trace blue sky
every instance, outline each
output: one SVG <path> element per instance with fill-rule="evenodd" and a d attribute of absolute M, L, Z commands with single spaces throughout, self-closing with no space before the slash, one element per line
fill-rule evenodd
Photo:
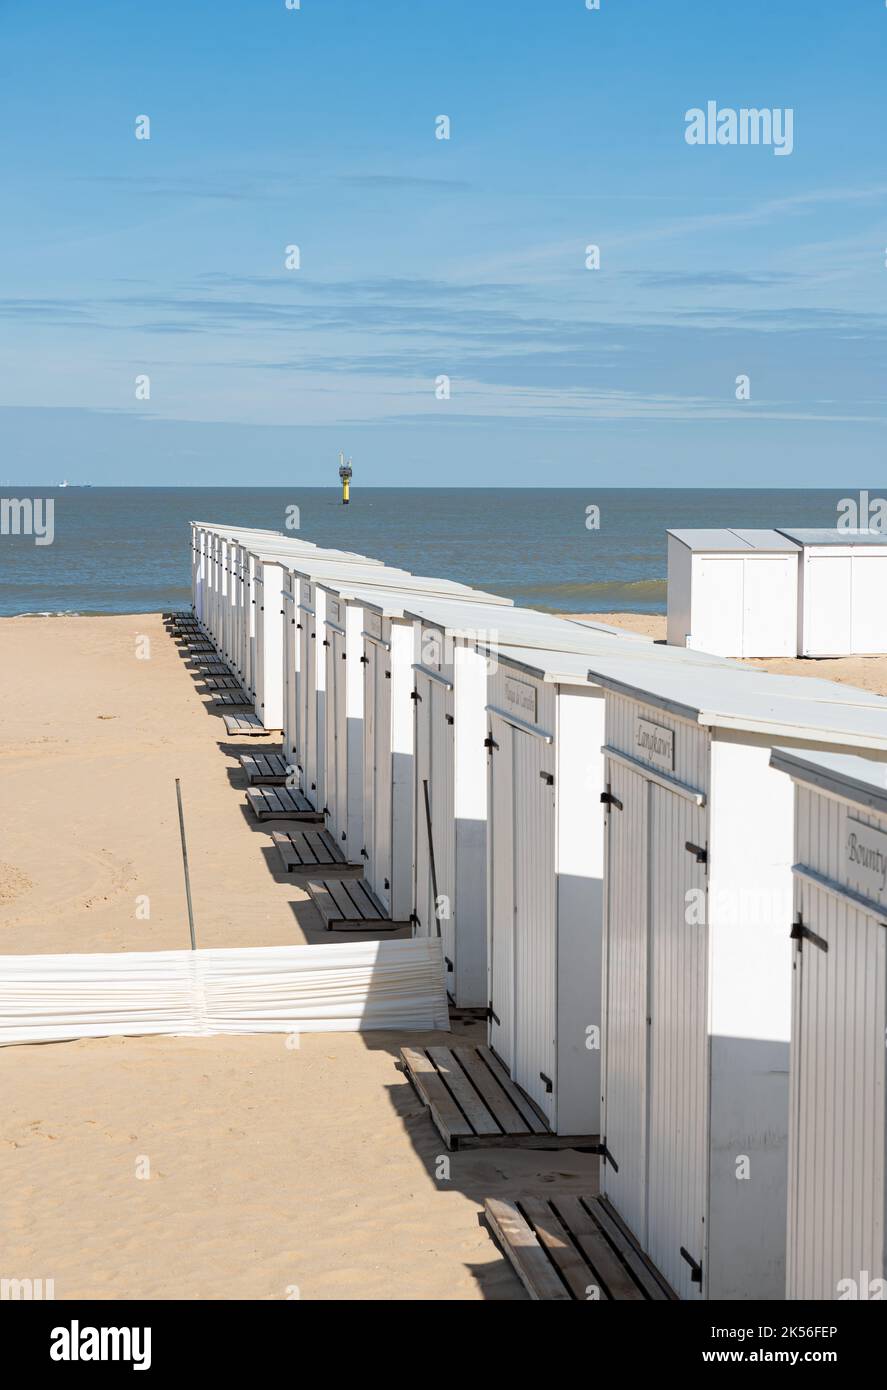
<path fill-rule="evenodd" d="M 334 478 L 339 447 L 354 455 L 355 484 L 878 486 L 883 483 L 887 171 L 883 155 L 887 8 L 878 1 L 603 0 L 590 12 L 582 0 L 373 0 L 303 0 L 298 12 L 275 0 L 189 4 L 124 0 L 52 7 L 0 0 L 0 482 L 311 484 Z M 719 106 L 793 109 L 794 149 L 687 145 L 684 112 L 714 99 Z M 585 269 L 586 245 L 600 245 L 601 270 Z M 751 400 L 735 400 L 737 375 L 750 377 Z M 285 247 L 299 245 L 301 269 L 285 269 Z M 135 140 L 138 115 L 150 116 L 151 140 Z M 451 139 L 435 139 L 435 117 L 450 117 Z M 149 376 L 151 400 L 136 400 L 135 378 Z M 436 399 L 435 378 L 450 377 L 450 399 Z"/>

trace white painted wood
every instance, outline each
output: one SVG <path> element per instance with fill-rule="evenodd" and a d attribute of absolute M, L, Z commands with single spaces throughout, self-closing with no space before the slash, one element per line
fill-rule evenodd
<path fill-rule="evenodd" d="M 887 1023 L 887 778 L 884 767 L 853 757 L 818 756 L 814 751 L 779 749 L 773 762 L 795 779 L 795 825 L 797 870 L 794 888 L 795 915 L 828 949 L 802 939 L 793 944 L 793 977 L 786 1297 L 790 1299 L 867 1299 L 887 1297 L 887 1222 L 885 1216 L 887 1125 L 885 1054 Z"/>
<path fill-rule="evenodd" d="M 721 530 L 668 532 L 668 643 L 728 657 L 771 657 L 797 654 L 798 600 L 798 544 L 774 531 Z"/>

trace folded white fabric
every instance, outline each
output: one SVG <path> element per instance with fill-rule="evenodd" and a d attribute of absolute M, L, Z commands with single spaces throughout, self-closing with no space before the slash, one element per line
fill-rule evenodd
<path fill-rule="evenodd" d="M 0 1045 L 107 1036 L 159 1034 L 197 1036 L 230 1033 L 357 1031 L 372 1029 L 445 1029 L 449 1027 L 443 956 L 439 938 L 257 948 L 63 955 L 0 956 Z"/>

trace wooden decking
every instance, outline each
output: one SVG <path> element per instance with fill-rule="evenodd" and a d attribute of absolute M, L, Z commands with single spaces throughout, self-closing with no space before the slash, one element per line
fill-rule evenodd
<path fill-rule="evenodd" d="M 400 1066 L 412 1083 L 449 1149 L 481 1147 L 527 1147 L 551 1149 L 573 1147 L 596 1149 L 598 1136 L 564 1136 L 553 1134 L 535 1106 L 515 1084 L 491 1049 L 486 1046 L 403 1048 L 400 1053 Z"/>
<path fill-rule="evenodd" d="M 281 754 L 273 753 L 240 754 L 239 761 L 248 781 L 251 786 L 285 786 L 288 774 L 288 764 Z"/>
<path fill-rule="evenodd" d="M 219 658 L 209 658 L 200 656 L 195 658 L 195 664 L 199 672 L 205 675 L 215 676 L 230 675 L 232 674 L 228 665 L 225 661 Z"/>
<path fill-rule="evenodd" d="M 310 880 L 307 885 L 308 892 L 320 912 L 327 930 L 366 931 L 391 931 L 404 924 L 393 922 L 365 883 L 360 879 L 343 880 Z"/>
<path fill-rule="evenodd" d="M 327 829 L 312 830 L 272 831 L 272 837 L 281 859 L 284 870 L 292 874 L 309 875 L 314 879 L 337 877 L 361 877 L 362 867 L 347 862 Z"/>
<path fill-rule="evenodd" d="M 254 702 L 243 690 L 222 690 L 217 692 L 210 704 L 214 707 L 240 707 L 251 708 Z"/>
<path fill-rule="evenodd" d="M 227 732 L 230 736 L 241 737 L 258 737 L 269 736 L 272 731 L 265 728 L 258 716 L 252 710 L 242 714 L 232 713 L 223 715 Z"/>
<path fill-rule="evenodd" d="M 238 679 L 234 675 L 228 674 L 207 676 L 204 683 L 205 687 L 208 691 L 228 690 L 243 693 Z M 247 701 L 251 704 L 254 702 L 250 699 Z"/>
<path fill-rule="evenodd" d="M 611 1206 L 601 1197 L 578 1195 L 554 1195 L 547 1193 L 508 1201 L 490 1197 L 483 1208 L 487 1222 L 530 1297 L 538 1301 L 666 1301 L 677 1296 L 640 1249 Z"/>
<path fill-rule="evenodd" d="M 259 820 L 279 819 L 306 822 L 323 822 L 323 813 L 316 810 L 300 790 L 286 787 L 257 785 L 249 788 L 246 794 L 249 805 Z"/>

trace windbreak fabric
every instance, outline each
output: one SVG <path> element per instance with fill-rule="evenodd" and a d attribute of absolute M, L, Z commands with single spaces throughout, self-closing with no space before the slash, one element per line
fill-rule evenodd
<path fill-rule="evenodd" d="M 0 957 L 0 1045 L 131 1035 L 199 1036 L 280 1032 L 345 1032 L 378 1029 L 445 1029 L 449 1027 L 443 958 L 439 939 L 401 940 L 260 948 Z"/>

